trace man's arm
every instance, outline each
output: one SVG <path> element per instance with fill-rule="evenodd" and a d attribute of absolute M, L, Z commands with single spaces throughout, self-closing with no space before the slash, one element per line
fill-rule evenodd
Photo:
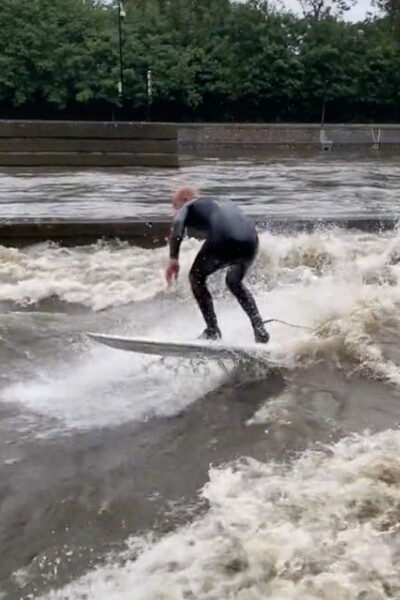
<path fill-rule="evenodd" d="M 175 217 L 172 223 L 169 241 L 170 259 L 174 260 L 178 260 L 181 242 L 182 242 L 185 230 L 188 213 L 188 208 L 185 204 L 179 211 Z"/>
<path fill-rule="evenodd" d="M 179 262 L 179 253 L 180 247 L 185 231 L 188 213 L 188 209 L 186 205 L 179 210 L 172 223 L 169 241 L 170 261 L 165 273 L 168 284 L 170 284 L 173 277 L 177 278 L 180 269 Z"/>

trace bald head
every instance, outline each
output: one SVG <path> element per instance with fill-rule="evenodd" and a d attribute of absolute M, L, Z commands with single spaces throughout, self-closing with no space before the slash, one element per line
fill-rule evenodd
<path fill-rule="evenodd" d="M 177 190 L 174 194 L 172 198 L 172 202 L 173 206 L 178 211 L 182 206 L 196 197 L 196 193 L 194 189 L 189 187 L 184 187 Z"/>

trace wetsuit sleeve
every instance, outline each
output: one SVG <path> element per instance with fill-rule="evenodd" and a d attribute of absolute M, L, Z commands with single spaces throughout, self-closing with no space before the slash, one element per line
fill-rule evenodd
<path fill-rule="evenodd" d="M 179 211 L 175 217 L 172 223 L 169 242 L 170 254 L 170 259 L 178 259 L 180 247 L 185 231 L 188 214 L 188 207 L 184 205 Z"/>

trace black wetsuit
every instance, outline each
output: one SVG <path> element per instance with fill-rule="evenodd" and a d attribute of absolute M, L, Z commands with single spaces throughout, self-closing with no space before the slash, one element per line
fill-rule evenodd
<path fill-rule="evenodd" d="M 233 202 L 226 201 L 222 203 L 206 198 L 198 198 L 184 205 L 178 212 L 172 224 L 170 240 L 170 258 L 178 259 L 180 247 L 186 228 L 190 227 L 205 235 L 206 239 L 195 259 L 190 271 L 189 277 L 192 291 L 201 311 L 207 326 L 202 337 L 213 339 L 221 337 L 210 293 L 206 285 L 206 278 L 217 270 L 229 267 L 226 278 L 226 283 L 229 289 L 236 298 L 248 316 L 253 328 L 256 341 L 267 342 L 269 338 L 253 297 L 242 281 L 257 255 L 259 242 L 255 226 Z"/>

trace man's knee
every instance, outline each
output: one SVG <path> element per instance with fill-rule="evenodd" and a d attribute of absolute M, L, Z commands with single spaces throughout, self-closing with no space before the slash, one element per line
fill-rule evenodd
<path fill-rule="evenodd" d="M 243 286 L 242 281 L 244 274 L 244 269 L 239 265 L 238 265 L 228 270 L 226 277 L 226 284 L 229 290 L 235 295 L 241 291 Z"/>
<path fill-rule="evenodd" d="M 205 288 L 205 283 L 206 279 L 204 275 L 199 270 L 195 269 L 191 269 L 189 273 L 189 280 L 191 287 L 193 291 L 200 291 Z"/>

